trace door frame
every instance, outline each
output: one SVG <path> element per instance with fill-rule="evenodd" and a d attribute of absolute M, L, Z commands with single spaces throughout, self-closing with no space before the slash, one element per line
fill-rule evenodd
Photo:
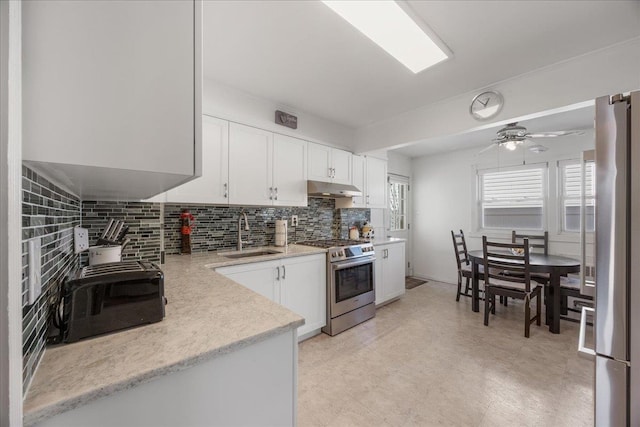
<path fill-rule="evenodd" d="M 21 34 L 22 6 L 21 1 L 0 1 L 0 73 L 2 77 L 0 128 L 0 372 L 0 426 L 22 426 L 22 357 L 21 262 L 21 201 L 22 151 L 21 52 Z"/>
<path fill-rule="evenodd" d="M 413 273 L 411 236 L 411 182 L 411 177 L 393 173 L 387 173 L 387 207 L 385 210 L 385 228 L 388 236 L 402 238 L 406 239 L 405 250 L 405 267 L 404 265 L 405 276 L 411 276 Z M 390 195 L 389 186 L 392 182 L 407 184 L 406 209 L 406 216 L 407 229 L 399 231 L 390 231 L 390 206 L 389 208 Z"/>

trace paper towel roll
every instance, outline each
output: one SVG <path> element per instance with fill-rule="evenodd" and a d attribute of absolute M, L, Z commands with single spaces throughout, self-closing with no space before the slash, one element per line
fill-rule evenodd
<path fill-rule="evenodd" d="M 287 220 L 276 220 L 275 227 L 275 246 L 287 246 Z"/>

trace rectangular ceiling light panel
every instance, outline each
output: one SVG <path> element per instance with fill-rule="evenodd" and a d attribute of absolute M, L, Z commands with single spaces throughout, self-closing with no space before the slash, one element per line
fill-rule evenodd
<path fill-rule="evenodd" d="M 448 58 L 448 56 L 399 5 L 394 1 L 336 0 L 338 1 L 322 1 L 326 5 L 413 72 L 417 73 Z"/>

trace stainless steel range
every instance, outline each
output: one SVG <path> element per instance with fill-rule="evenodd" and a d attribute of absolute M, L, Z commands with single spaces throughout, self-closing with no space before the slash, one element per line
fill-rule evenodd
<path fill-rule="evenodd" d="M 354 240 L 342 240 L 326 240 L 298 242 L 298 244 L 327 248 L 327 325 L 321 330 L 332 336 L 337 334 L 375 316 L 375 278 L 374 269 L 375 256 L 373 244 Z"/>

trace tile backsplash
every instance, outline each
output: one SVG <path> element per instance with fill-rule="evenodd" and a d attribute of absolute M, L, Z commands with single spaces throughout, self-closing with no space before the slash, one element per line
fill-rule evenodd
<path fill-rule="evenodd" d="M 90 247 L 95 245 L 110 219 L 121 220 L 129 227 L 127 237 L 132 241 L 124 248 L 122 256 L 123 260 L 145 260 L 155 262 L 160 262 L 161 241 L 162 236 L 161 219 L 161 207 L 160 203 L 136 202 L 90 201 L 82 201 L 82 226 L 88 229 Z M 87 255 L 83 254 L 82 260 L 83 264 L 87 264 Z"/>
<path fill-rule="evenodd" d="M 81 205 L 79 198 L 67 192 L 23 165 L 22 176 L 22 301 L 23 313 L 23 392 L 25 392 L 44 350 L 50 309 L 50 301 L 57 298 L 59 287 L 66 275 L 78 266 L 78 258 L 73 249 L 73 226 L 80 225 Z M 41 259 L 42 295 L 32 304 L 28 305 L 28 277 L 29 273 L 28 254 L 28 239 L 39 238 L 41 242 Z"/>
<path fill-rule="evenodd" d="M 191 237 L 192 251 L 197 252 L 236 248 L 237 240 L 238 219 L 243 209 L 246 213 L 249 223 L 250 231 L 242 231 L 244 240 L 249 240 L 253 242 L 244 246 L 251 247 L 274 245 L 275 219 L 290 219 L 291 215 L 298 215 L 299 223 L 297 228 L 288 227 L 288 242 L 312 239 L 332 238 L 333 232 L 333 221 L 334 201 L 330 199 L 319 199 L 309 198 L 309 207 L 230 207 L 207 205 L 184 205 L 166 204 L 164 221 L 165 233 L 165 250 L 167 254 L 179 254 L 181 246 L 180 223 L 180 214 L 183 209 L 188 209 L 195 217 L 194 225 Z"/>
<path fill-rule="evenodd" d="M 288 228 L 288 242 L 348 237 L 348 228 L 352 225 L 361 226 L 370 219 L 370 209 L 336 209 L 333 199 L 309 198 L 308 207 L 231 207 L 207 205 L 184 205 L 141 202 L 82 201 L 24 165 L 23 169 L 22 210 L 22 244 L 23 340 L 23 388 L 24 394 L 44 351 L 51 307 L 66 276 L 72 271 L 88 262 L 86 253 L 79 256 L 73 253 L 73 227 L 81 225 L 89 230 L 89 245 L 94 245 L 110 219 L 123 220 L 129 228 L 127 236 L 132 240 L 123 252 L 123 259 L 132 260 L 142 259 L 160 263 L 162 246 L 167 254 L 179 254 L 181 246 L 180 215 L 183 209 L 188 209 L 195 217 L 192 239 L 192 252 L 201 252 L 235 248 L 237 243 L 238 218 L 244 209 L 249 221 L 250 231 L 243 231 L 243 239 L 252 241 L 246 247 L 274 245 L 275 219 L 291 219 L 292 215 L 298 215 L 298 226 Z M 41 238 L 42 248 L 41 258 L 43 291 L 39 299 L 32 305 L 28 305 L 28 240 L 37 237 Z"/>

